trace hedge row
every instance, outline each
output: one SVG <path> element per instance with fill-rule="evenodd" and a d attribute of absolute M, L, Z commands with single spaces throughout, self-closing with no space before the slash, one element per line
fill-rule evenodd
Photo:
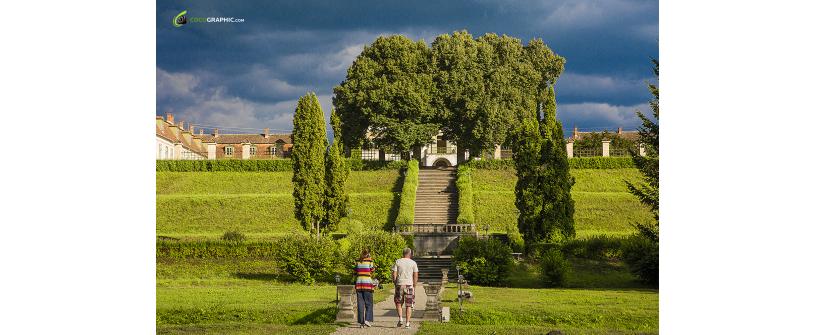
<path fill-rule="evenodd" d="M 407 171 L 406 169 L 400 200 L 399 212 L 395 221 L 395 225 L 413 224 L 414 220 L 414 215 L 416 195 L 418 185 L 419 173 L 418 160 L 411 160 L 408 164 Z"/>
<path fill-rule="evenodd" d="M 631 157 L 577 157 L 569 159 L 570 169 L 607 169 L 634 168 L 636 167 Z M 493 170 L 507 170 L 514 169 L 514 161 L 510 159 L 504 160 L 474 160 L 467 162 L 469 166 L 476 169 Z"/>
<path fill-rule="evenodd" d="M 205 258 L 271 258 L 275 256 L 275 244 L 268 242 L 253 242 L 239 243 L 224 241 L 193 241 L 187 242 L 157 241 L 156 248 L 156 257 L 168 259 Z"/>
<path fill-rule="evenodd" d="M 457 168 L 457 175 L 456 186 L 458 190 L 459 202 L 458 200 L 459 207 L 459 211 L 457 219 L 457 224 L 474 224 L 475 220 L 473 200 L 472 171 L 468 164 L 463 164 Z"/>
<path fill-rule="evenodd" d="M 208 172 L 217 171 L 240 172 L 251 172 L 260 171 L 267 172 L 292 171 L 292 164 L 290 159 L 248 160 L 229 159 L 225 160 L 156 160 L 156 172 Z M 368 170 L 376 170 L 399 169 L 406 167 L 405 161 L 388 161 L 382 162 L 351 158 L 345 160 L 352 171 Z"/>

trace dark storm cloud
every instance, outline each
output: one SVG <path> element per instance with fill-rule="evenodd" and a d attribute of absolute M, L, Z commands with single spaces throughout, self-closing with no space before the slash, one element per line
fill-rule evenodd
<path fill-rule="evenodd" d="M 341 82 L 347 68 L 359 52 L 379 35 L 401 34 L 430 43 L 436 35 L 464 29 L 477 36 L 490 32 L 518 37 L 525 41 L 540 36 L 554 51 L 567 59 L 566 69 L 557 84 L 559 115 L 565 126 L 631 128 L 637 125 L 633 110 L 643 107 L 649 97 L 644 82 L 651 79 L 649 57 L 657 57 L 658 6 L 656 1 L 496 1 L 256 1 L 226 2 L 221 1 L 157 2 L 157 114 L 176 112 L 179 118 L 200 124 L 226 127 L 290 129 L 292 113 L 298 97 L 309 91 L 316 91 L 325 110 L 329 113 L 332 88 Z M 190 23 L 180 28 L 171 26 L 171 19 L 182 10 L 188 10 L 188 17 L 218 16 L 244 18 L 244 23 Z"/>

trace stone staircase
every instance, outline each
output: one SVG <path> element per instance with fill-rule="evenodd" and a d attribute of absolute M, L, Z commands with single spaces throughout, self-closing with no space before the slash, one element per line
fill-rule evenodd
<path fill-rule="evenodd" d="M 419 178 L 414 215 L 414 224 L 455 224 L 458 212 L 458 196 L 457 189 L 455 185 L 456 176 L 456 172 L 455 168 L 438 169 L 421 169 L 419 172 Z"/>
<path fill-rule="evenodd" d="M 414 259 L 419 267 L 419 281 L 424 283 L 431 282 L 442 282 L 442 273 L 441 269 L 445 268 L 449 269 L 448 276 L 448 281 L 455 281 L 456 273 L 455 267 L 453 266 L 452 259 L 448 256 L 443 256 L 439 257 L 418 257 Z"/>

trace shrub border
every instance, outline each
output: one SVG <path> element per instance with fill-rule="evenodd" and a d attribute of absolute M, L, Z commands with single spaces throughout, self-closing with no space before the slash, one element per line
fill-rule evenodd
<path fill-rule="evenodd" d="M 411 160 L 407 165 L 400 198 L 399 212 L 395 220 L 395 225 L 413 224 L 414 220 L 414 215 L 416 195 L 418 186 L 419 172 L 418 160 Z"/>
<path fill-rule="evenodd" d="M 457 218 L 457 224 L 475 224 L 473 199 L 472 178 L 472 171 L 469 165 L 466 163 L 459 166 L 457 170 L 457 175 L 456 186 L 458 190 L 458 196 L 459 212 Z"/>
<path fill-rule="evenodd" d="M 268 172 L 293 171 L 291 159 L 285 159 L 249 160 L 231 159 L 226 159 L 224 160 L 156 160 L 156 172 L 213 172 L 217 171 L 236 172 Z M 356 158 L 346 158 L 346 162 L 350 169 L 354 171 L 371 170 L 392 170 L 405 168 L 407 164 L 403 161 L 387 161 L 383 162 L 377 161 L 364 160 Z"/>

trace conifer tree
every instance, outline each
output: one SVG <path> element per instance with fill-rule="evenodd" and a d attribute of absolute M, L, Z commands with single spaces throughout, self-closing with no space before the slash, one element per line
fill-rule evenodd
<path fill-rule="evenodd" d="M 638 130 L 641 145 L 644 145 L 646 156 L 641 156 L 635 152 L 631 152 L 635 165 L 645 178 L 645 184 L 635 185 L 629 181 L 625 181 L 630 192 L 637 197 L 644 204 L 649 207 L 656 221 L 655 224 L 641 223 L 634 224 L 638 230 L 646 237 L 654 242 L 658 242 L 659 208 L 659 127 L 658 123 L 659 117 L 659 88 L 654 84 L 649 83 L 648 87 L 653 97 L 650 103 L 654 120 L 649 119 L 641 112 L 637 110 L 637 115 L 642 120 L 642 125 Z M 654 65 L 653 72 L 658 81 L 659 73 L 659 61 L 651 59 Z"/>
<path fill-rule="evenodd" d="M 323 223 L 325 215 L 324 205 L 325 201 L 325 154 L 327 143 L 324 115 L 316 95 L 312 91 L 299 99 L 293 118 L 292 142 L 293 146 L 291 156 L 293 168 L 293 176 L 292 181 L 294 185 L 293 193 L 295 209 L 295 216 L 300 222 L 303 227 L 320 237 L 320 227 Z"/>
<path fill-rule="evenodd" d="M 543 145 L 541 151 L 541 173 L 539 182 L 543 201 L 542 211 L 540 216 L 541 222 L 541 239 L 547 241 L 556 241 L 575 237 L 574 218 L 574 201 L 571 196 L 571 188 L 574 183 L 574 178 L 570 175 L 568 158 L 565 149 L 566 145 L 561 124 L 556 117 L 556 102 L 554 90 L 550 85 L 548 89 L 544 103 L 544 113 L 541 127 L 544 133 Z"/>
<path fill-rule="evenodd" d="M 345 185 L 349 174 L 349 169 L 343 157 L 343 144 L 341 140 L 341 122 L 333 107 L 330 120 L 334 134 L 334 139 L 326 155 L 326 191 L 325 204 L 326 216 L 325 220 L 327 225 L 326 229 L 330 231 L 336 229 L 341 219 L 347 216 L 349 200 Z"/>
<path fill-rule="evenodd" d="M 517 178 L 515 189 L 515 204 L 518 211 L 518 227 L 523 236 L 526 247 L 531 246 L 533 242 L 540 240 L 541 231 L 539 226 L 542 203 L 541 193 L 538 188 L 540 160 L 540 152 L 542 139 L 538 120 L 534 118 L 524 119 L 513 143 L 513 157 Z"/>

